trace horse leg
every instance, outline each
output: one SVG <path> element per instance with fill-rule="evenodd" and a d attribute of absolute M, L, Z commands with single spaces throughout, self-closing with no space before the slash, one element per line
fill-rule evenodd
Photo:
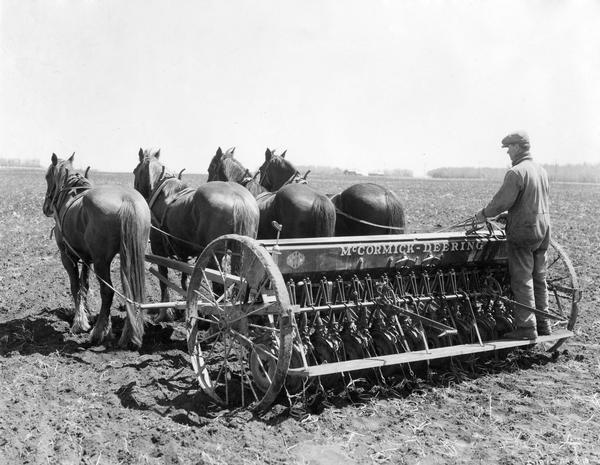
<path fill-rule="evenodd" d="M 188 281 L 189 275 L 185 273 L 181 273 L 181 288 L 185 291 L 187 292 L 188 288 Z M 180 319 L 184 316 L 184 311 L 177 311 L 174 309 L 170 309 L 172 314 L 177 316 L 173 316 L 174 321 L 176 319 Z"/>
<path fill-rule="evenodd" d="M 159 283 L 161 292 L 161 302 L 168 302 L 170 297 L 169 296 L 169 292 L 168 287 L 164 282 L 160 281 Z M 159 265 L 158 270 L 159 274 L 168 279 L 168 267 Z"/>
<path fill-rule="evenodd" d="M 74 303 L 74 318 L 71 329 L 72 333 L 77 333 L 83 331 L 77 324 L 78 318 L 78 313 L 80 306 L 80 285 L 78 265 L 78 258 L 68 251 L 65 247 L 61 247 L 60 250 L 61 260 L 65 269 L 69 275 L 71 293 Z"/>
<path fill-rule="evenodd" d="M 154 320 L 155 323 L 164 322 L 169 322 L 174 320 L 174 313 L 172 308 L 161 308 L 158 314 Z M 160 280 L 161 298 L 161 302 L 169 302 L 169 290 L 167 285 Z M 168 278 L 168 267 L 162 266 L 158 266 L 158 270 L 161 275 Z"/>
<path fill-rule="evenodd" d="M 112 324 L 110 318 L 110 310 L 114 295 L 110 273 L 110 263 L 103 261 L 96 260 L 94 263 L 94 270 L 98 278 L 102 304 L 96 323 L 91 334 L 91 342 L 95 344 L 100 344 L 106 341 L 114 338 L 112 330 Z"/>
<path fill-rule="evenodd" d="M 90 329 L 88 304 L 87 299 L 89 287 L 89 268 L 90 264 L 84 261 L 81 268 L 81 274 L 79 280 L 79 285 L 78 298 L 76 304 L 75 315 L 73 323 L 72 330 L 74 333 L 83 332 L 88 332 Z"/>
<path fill-rule="evenodd" d="M 181 288 L 185 291 L 187 291 L 188 278 L 188 274 L 184 273 L 182 273 L 181 276 Z"/>

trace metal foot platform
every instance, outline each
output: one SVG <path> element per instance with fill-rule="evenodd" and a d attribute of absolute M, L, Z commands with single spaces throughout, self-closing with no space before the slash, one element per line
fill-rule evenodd
<path fill-rule="evenodd" d="M 499 340 L 489 341 L 481 344 L 467 344 L 423 350 L 362 359 L 331 363 L 299 368 L 290 368 L 288 372 L 289 376 L 301 376 L 308 377 L 321 376 L 335 373 L 352 371 L 421 361 L 493 351 L 523 346 L 528 346 L 541 343 L 552 342 L 572 337 L 574 333 L 568 330 L 558 330 L 548 336 L 540 336 L 536 339 L 530 340 Z"/>

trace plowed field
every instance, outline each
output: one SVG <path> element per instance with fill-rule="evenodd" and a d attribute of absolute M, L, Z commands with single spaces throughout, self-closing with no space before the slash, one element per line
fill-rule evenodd
<path fill-rule="evenodd" d="M 552 184 L 553 235 L 570 255 L 585 289 L 575 335 L 554 356 L 537 349 L 513 353 L 506 359 L 438 370 L 425 379 L 411 379 L 395 384 L 392 389 L 372 389 L 366 397 L 339 396 L 324 406 L 293 417 L 283 401 L 260 418 L 247 410 L 229 411 L 214 406 L 198 389 L 187 355 L 182 324 L 149 327 L 141 352 L 89 346 L 86 335 L 69 334 L 71 300 L 67 276 L 50 232 L 54 221 L 41 213 L 45 190 L 44 171 L 2 170 L 0 180 L 0 464 L 277 464 L 348 464 L 559 463 L 600 464 L 600 293 L 599 230 L 597 219 L 600 185 Z M 496 182 L 394 179 L 384 177 L 371 179 L 392 188 L 404 202 L 411 230 L 431 230 L 458 222 L 482 207 L 498 186 Z M 311 183 L 324 192 L 332 193 L 367 178 L 345 176 L 329 180 L 312 174 Z M 92 173 L 92 182 L 133 185 L 133 175 Z M 115 300 L 112 313 L 115 331 L 121 328 L 124 314 Z M 159 298 L 152 276 L 147 278 L 154 299 Z M 98 286 L 92 282 L 92 302 L 98 304 Z M 203 182 L 203 176 L 187 176 L 192 185 Z"/>

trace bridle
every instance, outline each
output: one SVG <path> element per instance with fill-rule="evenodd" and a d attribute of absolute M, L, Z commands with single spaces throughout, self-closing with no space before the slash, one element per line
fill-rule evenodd
<path fill-rule="evenodd" d="M 267 181 L 271 181 L 269 175 L 268 168 L 273 162 L 276 156 L 272 156 L 259 170 L 260 174 L 261 174 L 259 183 L 262 187 L 267 188 L 266 183 Z M 294 168 L 294 172 L 279 188 L 292 183 L 307 183 L 306 178 L 308 171 L 304 177 L 303 177 L 299 171 Z M 271 184 L 271 188 L 273 187 Z"/>
<path fill-rule="evenodd" d="M 71 194 L 75 194 L 75 195 L 91 188 L 91 186 L 87 180 L 86 176 L 78 173 L 69 174 L 69 170 L 65 169 L 64 181 L 62 183 L 62 187 L 58 188 L 60 181 L 63 177 L 60 172 L 58 173 L 53 173 L 54 182 L 51 189 L 45 195 L 44 203 L 49 201 L 51 210 L 53 214 L 58 214 L 64 203 L 66 198 Z M 82 180 L 84 180 L 88 183 L 84 185 L 75 185 Z M 55 166 L 52 170 L 56 170 Z"/>
<path fill-rule="evenodd" d="M 150 210 L 151 210 L 158 197 L 162 192 L 167 183 L 177 177 L 174 175 L 169 173 L 165 175 L 165 166 L 162 166 L 162 170 L 157 183 L 149 198 L 148 203 Z"/>
<path fill-rule="evenodd" d="M 57 184 L 56 182 L 52 190 L 56 192 L 55 198 L 51 201 L 52 213 L 59 230 L 62 234 L 62 225 L 67 212 L 74 203 L 79 198 L 88 190 L 92 188 L 92 187 L 86 177 L 78 173 L 75 173 L 69 176 L 68 171 L 62 188 L 57 190 L 56 188 Z M 84 180 L 85 184 L 79 184 Z"/>

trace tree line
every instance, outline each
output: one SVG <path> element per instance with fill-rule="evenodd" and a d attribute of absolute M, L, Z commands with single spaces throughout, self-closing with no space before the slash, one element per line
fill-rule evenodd
<path fill-rule="evenodd" d="M 8 158 L 0 158 L 0 167 L 18 167 L 37 168 L 41 167 L 39 159 L 30 159 Z"/>
<path fill-rule="evenodd" d="M 596 183 L 600 183 L 600 163 L 596 164 L 583 164 L 556 165 L 548 164 L 541 165 L 547 170 L 550 181 L 571 182 Z M 426 174 L 432 178 L 445 179 L 487 179 L 494 180 L 503 179 L 507 170 L 504 168 L 485 168 L 463 167 L 443 167 L 428 171 Z"/>

